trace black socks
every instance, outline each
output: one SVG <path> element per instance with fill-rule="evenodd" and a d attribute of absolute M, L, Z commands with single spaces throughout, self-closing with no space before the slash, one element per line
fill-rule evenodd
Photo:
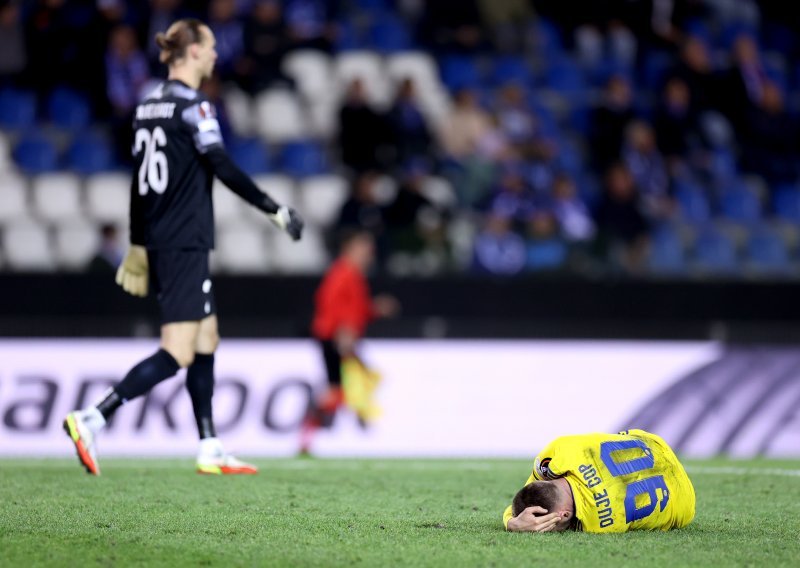
<path fill-rule="evenodd" d="M 188 369 L 186 379 L 186 385 L 191 398 L 199 435 L 201 439 L 216 437 L 212 414 L 212 401 L 214 386 L 214 354 L 202 354 L 196 353 L 193 364 Z"/>
<path fill-rule="evenodd" d="M 122 381 L 114 387 L 111 392 L 96 406 L 106 420 L 112 415 L 121 404 L 146 393 L 160 382 L 176 374 L 180 367 L 172 355 L 163 349 L 159 349 L 156 353 L 141 362 L 131 369 Z"/>

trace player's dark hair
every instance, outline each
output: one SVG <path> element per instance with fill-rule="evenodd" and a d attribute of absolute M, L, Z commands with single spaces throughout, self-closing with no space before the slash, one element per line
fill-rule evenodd
<path fill-rule="evenodd" d="M 513 516 L 518 516 L 524 509 L 534 506 L 539 506 L 551 513 L 557 510 L 561 500 L 559 491 L 554 483 L 542 481 L 537 481 L 529 484 L 522 488 L 515 496 L 512 503 L 512 508 Z M 570 519 L 569 529 L 574 530 L 577 525 L 577 517 L 573 514 Z"/>
<path fill-rule="evenodd" d="M 161 50 L 159 57 L 160 61 L 165 64 L 170 65 L 183 58 L 186 54 L 186 50 L 191 44 L 202 43 L 202 28 L 206 25 L 199 20 L 194 18 L 186 18 L 174 22 L 169 28 L 166 33 L 157 33 L 155 37 L 155 41 L 157 45 Z"/>

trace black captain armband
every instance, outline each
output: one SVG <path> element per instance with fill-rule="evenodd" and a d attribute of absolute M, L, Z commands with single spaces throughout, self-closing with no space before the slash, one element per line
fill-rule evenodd
<path fill-rule="evenodd" d="M 280 206 L 269 196 L 258 188 L 249 176 L 238 167 L 222 147 L 210 148 L 204 155 L 208 161 L 214 173 L 225 185 L 250 204 L 268 214 L 275 214 Z"/>

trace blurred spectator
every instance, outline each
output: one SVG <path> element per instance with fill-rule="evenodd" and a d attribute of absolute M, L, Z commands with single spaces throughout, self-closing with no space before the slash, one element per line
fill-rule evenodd
<path fill-rule="evenodd" d="M 761 92 L 759 104 L 751 108 L 745 115 L 743 141 L 742 166 L 745 171 L 759 174 L 770 184 L 793 183 L 797 181 L 798 171 L 798 138 L 799 132 L 796 119 L 789 115 L 785 108 L 783 93 L 775 83 L 767 81 L 760 88 Z"/>
<path fill-rule="evenodd" d="M 0 88 L 17 82 L 27 63 L 27 58 L 24 29 L 21 20 L 20 10 L 17 0 L 0 0 Z"/>
<path fill-rule="evenodd" d="M 250 17 L 246 19 L 243 31 L 244 57 L 237 63 L 237 73 L 243 88 L 252 94 L 256 94 L 277 82 L 292 85 L 292 81 L 284 74 L 281 68 L 287 45 L 286 31 L 280 2 L 276 0 L 255 0 Z"/>
<path fill-rule="evenodd" d="M 615 75 L 609 79 L 606 85 L 602 101 L 593 111 L 591 121 L 591 137 L 593 158 L 597 169 L 602 171 L 619 158 L 626 128 L 635 117 L 633 106 L 633 98 L 630 84 L 623 76 Z"/>
<path fill-rule="evenodd" d="M 486 162 L 500 162 L 510 160 L 517 157 L 506 133 L 501 126 L 499 117 L 495 114 L 489 114 L 489 127 L 477 141 L 475 149 L 475 156 Z"/>
<path fill-rule="evenodd" d="M 665 86 L 661 102 L 656 112 L 654 123 L 658 146 L 671 167 L 686 155 L 690 148 L 689 139 L 696 134 L 696 117 L 692 114 L 690 92 L 685 82 L 676 77 L 669 80 Z"/>
<path fill-rule="evenodd" d="M 486 47 L 486 38 L 476 0 L 428 0 L 425 4 L 425 11 L 421 29 L 421 36 L 431 49 L 437 53 L 460 54 L 474 54 Z"/>
<path fill-rule="evenodd" d="M 336 36 L 335 20 L 338 14 L 338 2 L 334 0 L 287 0 L 284 4 L 285 17 L 291 49 L 310 48 L 330 52 Z"/>
<path fill-rule="evenodd" d="M 476 273 L 506 276 L 510 276 L 520 273 L 525 266 L 527 259 L 526 245 L 524 239 L 512 230 L 512 220 L 499 214 L 491 214 L 486 218 L 483 230 L 476 236 L 474 244 L 472 271 Z"/>
<path fill-rule="evenodd" d="M 769 80 L 758 46 L 754 38 L 747 34 L 742 34 L 737 37 L 734 43 L 732 52 L 733 60 L 733 67 L 727 74 L 725 98 L 721 100 L 721 108 L 727 115 L 737 132 L 741 132 L 745 125 L 744 118 L 750 109 L 761 104 L 766 84 Z"/>
<path fill-rule="evenodd" d="M 676 77 L 682 80 L 689 89 L 692 113 L 697 114 L 703 111 L 719 108 L 723 103 L 725 96 L 725 77 L 713 68 L 707 45 L 701 39 L 694 37 L 688 37 L 682 46 L 680 59 L 676 66 L 669 75 L 670 78 Z"/>
<path fill-rule="evenodd" d="M 557 222 L 552 212 L 546 209 L 540 209 L 531 216 L 527 224 L 527 269 L 532 270 L 555 270 L 564 266 L 567 260 L 568 250 L 566 243 L 559 238 Z"/>
<path fill-rule="evenodd" d="M 509 141 L 514 147 L 516 154 L 523 159 L 529 159 L 541 152 L 542 141 L 538 135 L 536 118 L 531 111 L 526 99 L 525 92 L 517 83 L 510 83 L 500 88 L 496 112 L 500 126 Z"/>
<path fill-rule="evenodd" d="M 362 229 L 367 231 L 377 238 L 384 233 L 384 217 L 376 197 L 376 186 L 378 179 L 376 172 L 368 171 L 360 174 L 355 178 L 351 194 L 347 201 L 342 206 L 336 226 L 338 231 L 345 229 Z"/>
<path fill-rule="evenodd" d="M 405 78 L 399 88 L 393 105 L 388 115 L 389 124 L 391 131 L 392 142 L 395 149 L 394 161 L 398 164 L 404 164 L 417 158 L 423 157 L 427 158 L 433 156 L 432 139 L 425 118 L 417 101 L 415 84 L 411 78 Z"/>
<path fill-rule="evenodd" d="M 647 252 L 649 224 L 642 212 L 638 190 L 630 173 L 622 163 L 616 163 L 611 166 L 606 174 L 604 191 L 595 213 L 595 220 L 598 232 L 597 238 L 598 252 L 616 268 L 635 273 L 642 268 Z"/>
<path fill-rule="evenodd" d="M 356 79 L 351 82 L 347 90 L 344 102 L 339 112 L 339 147 L 341 151 L 342 163 L 356 172 L 362 172 L 379 168 L 385 165 L 385 154 L 384 150 L 388 139 L 386 122 L 383 116 L 371 107 L 367 99 L 364 83 L 361 79 Z"/>
<path fill-rule="evenodd" d="M 651 126 L 644 121 L 634 121 L 629 126 L 626 132 L 626 140 L 623 152 L 623 161 L 640 192 L 644 212 L 650 219 L 659 219 L 667 217 L 670 212 L 670 202 L 668 194 L 669 179 L 665 163 L 656 145 L 655 134 Z"/>
<path fill-rule="evenodd" d="M 520 53 L 524 49 L 526 32 L 534 14 L 530 0 L 478 0 L 478 5 L 484 26 L 491 32 L 495 48 L 502 52 L 509 52 Z"/>
<path fill-rule="evenodd" d="M 595 234 L 594 222 L 588 208 L 578 195 L 574 181 L 569 176 L 562 174 L 555 178 L 552 190 L 552 208 L 553 214 L 558 224 L 561 236 L 568 241 L 575 242 L 587 241 L 593 238 Z"/>
<path fill-rule="evenodd" d="M 140 99 L 142 92 L 150 77 L 146 57 L 139 48 L 134 30 L 130 26 L 122 25 L 113 29 L 109 41 L 109 46 L 106 56 L 107 92 L 115 117 L 129 119 L 131 111 Z"/>
<path fill-rule="evenodd" d="M 515 163 L 508 163 L 502 166 L 497 186 L 489 197 L 487 209 L 491 213 L 522 224 L 532 215 L 536 208 L 535 197 L 530 187 L 526 182 L 521 164 Z"/>
<path fill-rule="evenodd" d="M 465 89 L 455 94 L 453 107 L 442 123 L 439 133 L 440 142 L 444 151 L 448 156 L 457 160 L 463 159 L 474 154 L 480 141 L 491 129 L 491 123 L 490 116 L 478 105 L 475 95 L 472 91 Z"/>
<path fill-rule="evenodd" d="M 100 243 L 97 251 L 87 267 L 87 271 L 93 273 L 106 273 L 111 274 L 115 273 L 123 258 L 125 249 L 119 237 L 119 232 L 116 226 L 112 224 L 103 224 L 100 229 Z"/>
<path fill-rule="evenodd" d="M 208 24 L 216 39 L 216 50 L 218 55 L 215 67 L 216 71 L 224 81 L 233 77 L 237 64 L 244 52 L 243 23 L 237 18 L 237 11 L 236 0 L 211 0 L 209 7 L 209 15 Z"/>
<path fill-rule="evenodd" d="M 130 163 L 130 150 L 133 140 L 131 125 L 132 112 L 149 80 L 149 69 L 145 55 L 138 47 L 134 30 L 126 25 L 120 25 L 112 30 L 106 55 L 106 68 L 107 92 L 112 112 L 111 119 L 114 130 L 117 159 L 124 164 Z"/>

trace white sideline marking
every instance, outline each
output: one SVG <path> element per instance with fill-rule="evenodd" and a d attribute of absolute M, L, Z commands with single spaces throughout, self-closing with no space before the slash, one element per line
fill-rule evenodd
<path fill-rule="evenodd" d="M 800 470 L 794 469 L 766 468 L 750 468 L 727 466 L 716 467 L 712 466 L 692 466 L 690 465 L 686 467 L 687 472 L 692 474 L 727 475 L 752 476 L 754 477 L 767 476 L 775 476 L 800 477 Z"/>

